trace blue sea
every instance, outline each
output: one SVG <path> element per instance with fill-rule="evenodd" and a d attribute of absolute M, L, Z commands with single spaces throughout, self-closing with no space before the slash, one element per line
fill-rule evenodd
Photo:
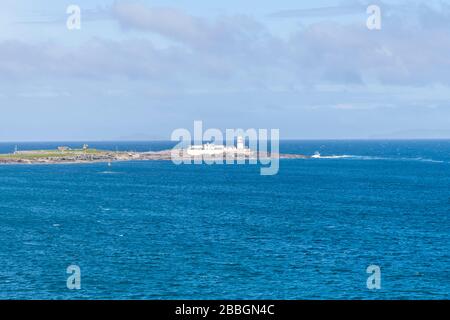
<path fill-rule="evenodd" d="M 281 141 L 281 152 L 308 154 L 320 151 L 322 159 L 281 159 L 279 174 L 261 177 L 259 165 L 176 165 L 169 161 L 117 162 L 112 164 L 0 165 L 0 299 L 450 299 L 450 140 L 423 141 Z M 90 148 L 145 151 L 171 148 L 172 142 L 90 142 Z M 84 143 L 0 143 L 0 153 L 21 149 L 53 148 L 61 144 L 79 148 Z M 81 290 L 69 290 L 66 285 L 68 265 L 78 265 L 81 270 Z M 378 265 L 381 271 L 381 288 L 369 290 L 366 286 L 368 265 Z"/>

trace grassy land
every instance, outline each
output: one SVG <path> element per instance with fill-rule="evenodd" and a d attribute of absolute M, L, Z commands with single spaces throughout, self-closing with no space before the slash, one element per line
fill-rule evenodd
<path fill-rule="evenodd" d="M 85 150 L 81 149 L 73 149 L 65 151 L 53 150 L 39 150 L 31 151 L 26 153 L 12 154 L 0 154 L 0 159 L 27 159 L 50 158 L 56 158 L 67 157 L 86 154 L 89 155 L 101 155 L 107 153 L 108 151 L 99 150 L 95 149 L 89 149 Z"/>

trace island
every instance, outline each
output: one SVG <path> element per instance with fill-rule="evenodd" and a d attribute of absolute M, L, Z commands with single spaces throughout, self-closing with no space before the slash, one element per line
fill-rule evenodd
<path fill-rule="evenodd" d="M 84 163 L 130 161 L 161 160 L 171 161 L 174 153 L 180 158 L 186 160 L 195 159 L 200 156 L 204 159 L 219 159 L 217 158 L 229 159 L 230 156 L 235 159 L 255 159 L 276 157 L 276 154 L 253 152 L 241 154 L 230 154 L 226 152 L 219 154 L 213 154 L 193 155 L 185 149 L 169 150 L 141 152 L 129 151 L 113 151 L 88 148 L 86 144 L 81 149 L 72 149 L 68 147 L 59 147 L 53 150 L 22 150 L 7 154 L 0 154 L 0 165 L 5 164 L 35 164 Z M 312 157 L 298 154 L 279 154 L 278 157 L 283 159 L 307 159 Z"/>

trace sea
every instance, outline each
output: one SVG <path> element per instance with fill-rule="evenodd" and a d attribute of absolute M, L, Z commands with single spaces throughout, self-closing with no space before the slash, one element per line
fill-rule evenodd
<path fill-rule="evenodd" d="M 361 140 L 312 140 L 308 141 L 286 140 L 280 143 L 281 152 L 311 155 L 320 151 L 321 159 L 281 159 L 278 175 L 260 176 L 260 165 L 176 165 L 169 161 L 141 161 L 86 164 L 0 165 L 0 299 L 450 299 L 450 140 L 365 141 Z M 87 142 L 91 148 L 125 151 L 155 151 L 171 148 L 175 143 L 164 141 L 142 142 Z M 0 153 L 22 150 L 55 148 L 61 144 L 79 148 L 84 142 L 0 143 Z M 74 274 L 68 266 L 78 266 L 77 279 L 72 282 Z M 67 282 L 79 284 L 79 290 Z"/>

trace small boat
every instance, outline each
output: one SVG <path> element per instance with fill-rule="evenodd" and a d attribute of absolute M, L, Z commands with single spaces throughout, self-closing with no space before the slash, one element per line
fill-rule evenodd
<path fill-rule="evenodd" d="M 108 162 L 108 166 L 110 167 L 111 166 L 111 162 Z"/>
<path fill-rule="evenodd" d="M 321 157 L 320 153 L 316 151 L 314 154 L 314 155 L 311 156 L 311 158 L 321 158 Z"/>

